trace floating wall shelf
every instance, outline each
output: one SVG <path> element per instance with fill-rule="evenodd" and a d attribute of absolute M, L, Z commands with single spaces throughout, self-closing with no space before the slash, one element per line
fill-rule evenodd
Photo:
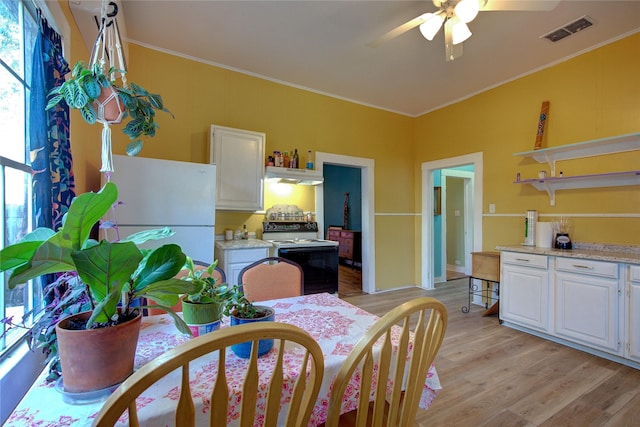
<path fill-rule="evenodd" d="M 530 179 L 513 182 L 517 184 L 529 184 L 533 186 L 538 190 L 547 192 L 550 198 L 550 202 L 551 206 L 555 206 L 555 194 L 556 190 L 605 187 L 617 186 L 640 185 L 640 170 L 634 171 L 620 172 L 563 177 L 553 177 L 542 179 Z"/>
<path fill-rule="evenodd" d="M 517 153 L 513 155 L 528 158 L 532 158 L 539 163 L 548 163 L 551 170 L 551 176 L 543 179 L 529 179 L 513 182 L 517 184 L 530 184 L 538 190 L 548 192 L 551 206 L 555 206 L 555 194 L 556 190 L 619 186 L 640 185 L 640 170 L 562 177 L 555 177 L 555 167 L 557 161 L 566 160 L 638 150 L 640 149 L 640 133 L 635 133 L 590 141 L 543 149 Z"/>
<path fill-rule="evenodd" d="M 633 133 L 619 136 L 554 147 L 517 153 L 513 155 L 528 158 L 532 158 L 539 163 L 548 163 L 550 167 L 552 177 L 555 176 L 555 165 L 557 161 L 581 158 L 636 150 L 640 149 L 640 133 Z"/>

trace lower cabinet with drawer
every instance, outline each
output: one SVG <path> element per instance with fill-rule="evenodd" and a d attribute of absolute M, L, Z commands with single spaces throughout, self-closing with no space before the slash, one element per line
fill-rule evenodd
<path fill-rule="evenodd" d="M 618 264 L 614 263 L 571 258 L 556 258 L 554 287 L 555 291 L 555 332 L 558 336 L 614 353 L 619 353 L 619 316 L 622 300 L 619 292 L 618 269 Z"/>
<path fill-rule="evenodd" d="M 512 252 L 501 250 L 501 280 L 500 319 L 503 324 L 541 337 L 640 369 L 640 265 L 589 258 L 520 252 Z"/>
<path fill-rule="evenodd" d="M 629 280 L 628 285 L 628 302 L 627 306 L 628 314 L 628 321 L 627 340 L 628 344 L 626 350 L 626 354 L 629 359 L 636 361 L 640 363 L 640 265 L 629 265 L 627 272 Z"/>
<path fill-rule="evenodd" d="M 547 269 L 548 257 L 543 255 L 503 252 L 501 256 L 501 278 L 500 319 L 537 330 L 546 332 L 548 328 L 549 310 L 549 274 Z"/>

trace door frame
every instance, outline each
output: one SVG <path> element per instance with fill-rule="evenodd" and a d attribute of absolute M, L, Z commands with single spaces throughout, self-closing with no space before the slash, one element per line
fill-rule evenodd
<path fill-rule="evenodd" d="M 316 169 L 322 171 L 325 164 L 358 168 L 361 172 L 361 197 L 362 229 L 362 289 L 364 293 L 375 294 L 375 249 L 374 176 L 374 160 L 372 159 L 320 152 L 316 152 Z M 315 186 L 316 218 L 320 232 L 320 238 L 324 238 L 324 184 Z"/>
<path fill-rule="evenodd" d="M 422 175 L 422 225 L 421 264 L 422 268 L 421 275 L 421 288 L 431 289 L 435 287 L 434 278 L 434 246 L 433 242 L 434 234 L 434 202 L 433 198 L 434 188 L 433 172 L 437 170 L 472 164 L 474 168 L 474 185 L 470 211 L 473 212 L 473 241 L 472 245 L 473 251 L 482 251 L 482 222 L 483 188 L 482 182 L 483 172 L 483 152 L 478 152 L 460 156 L 422 163 L 421 167 Z"/>
<path fill-rule="evenodd" d="M 442 228 L 446 230 L 447 219 L 446 210 L 447 196 L 446 185 L 446 177 L 458 178 L 463 180 L 464 204 L 463 228 L 464 236 L 464 252 L 465 256 L 463 272 L 467 275 L 471 275 L 471 256 L 473 241 L 473 204 L 474 172 L 451 169 L 442 169 L 441 174 L 442 180 L 441 184 L 442 190 Z M 443 233 L 442 246 L 441 250 L 443 254 L 441 267 L 444 277 L 440 277 L 440 281 L 446 281 L 446 273 L 448 264 L 446 255 L 447 249 L 447 244 L 446 233 Z"/>

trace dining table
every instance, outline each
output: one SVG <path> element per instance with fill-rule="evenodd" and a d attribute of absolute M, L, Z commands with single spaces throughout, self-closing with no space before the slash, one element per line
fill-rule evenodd
<path fill-rule="evenodd" d="M 320 293 L 294 297 L 263 301 L 258 304 L 276 308 L 276 321 L 295 325 L 309 333 L 319 344 L 323 352 L 325 369 L 320 391 L 311 415 L 309 427 L 325 423 L 332 384 L 339 369 L 357 342 L 378 317 L 329 293 Z M 46 367 L 7 420 L 5 427 L 44 426 L 64 426 L 73 427 L 90 425 L 109 394 L 72 395 L 65 392 L 61 382 L 46 382 L 48 371 Z M 193 338 L 178 332 L 169 314 L 144 316 L 139 336 L 134 368 L 137 369 L 167 351 Z M 140 425 L 155 426 L 174 426 L 173 413 L 179 394 L 179 369 L 149 387 L 138 399 Z M 209 399 L 213 385 L 211 369 L 215 365 L 205 356 L 191 363 L 190 367 L 192 391 L 197 407 L 196 425 L 208 425 Z M 435 366 L 431 365 L 420 399 L 420 408 L 428 409 L 441 387 Z M 230 404 L 227 416 L 229 425 L 237 424 L 241 404 L 242 377 L 230 382 Z M 353 381 L 351 392 L 345 395 L 342 408 L 343 413 L 356 409 L 359 392 L 357 384 Z M 226 363 L 227 374 L 235 366 L 247 362 L 228 352 Z M 255 426 L 260 426 L 264 407 L 259 401 L 256 410 Z M 262 358 L 267 365 L 270 357 L 275 357 L 276 347 Z M 283 389 L 282 410 L 288 405 L 287 391 Z M 127 425 L 127 418 L 124 414 L 116 425 Z M 221 327 L 230 327 L 225 317 Z M 261 374 L 261 381 L 267 382 L 270 378 Z M 392 334 L 392 340 L 397 342 L 399 334 Z M 299 368 L 290 370 L 298 375 Z M 284 351 L 296 351 L 286 347 Z"/>

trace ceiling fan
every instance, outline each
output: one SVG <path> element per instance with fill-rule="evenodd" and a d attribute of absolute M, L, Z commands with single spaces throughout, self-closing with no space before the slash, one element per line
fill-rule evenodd
<path fill-rule="evenodd" d="M 431 0 L 437 9 L 433 12 L 425 13 L 391 30 L 368 45 L 372 47 L 376 47 L 383 43 L 401 35 L 418 26 L 421 33 L 430 42 L 444 25 L 445 53 L 447 61 L 452 61 L 462 55 L 462 42 L 469 38 L 472 34 L 467 24 L 473 20 L 480 11 L 549 11 L 554 9 L 561 0 Z"/>

